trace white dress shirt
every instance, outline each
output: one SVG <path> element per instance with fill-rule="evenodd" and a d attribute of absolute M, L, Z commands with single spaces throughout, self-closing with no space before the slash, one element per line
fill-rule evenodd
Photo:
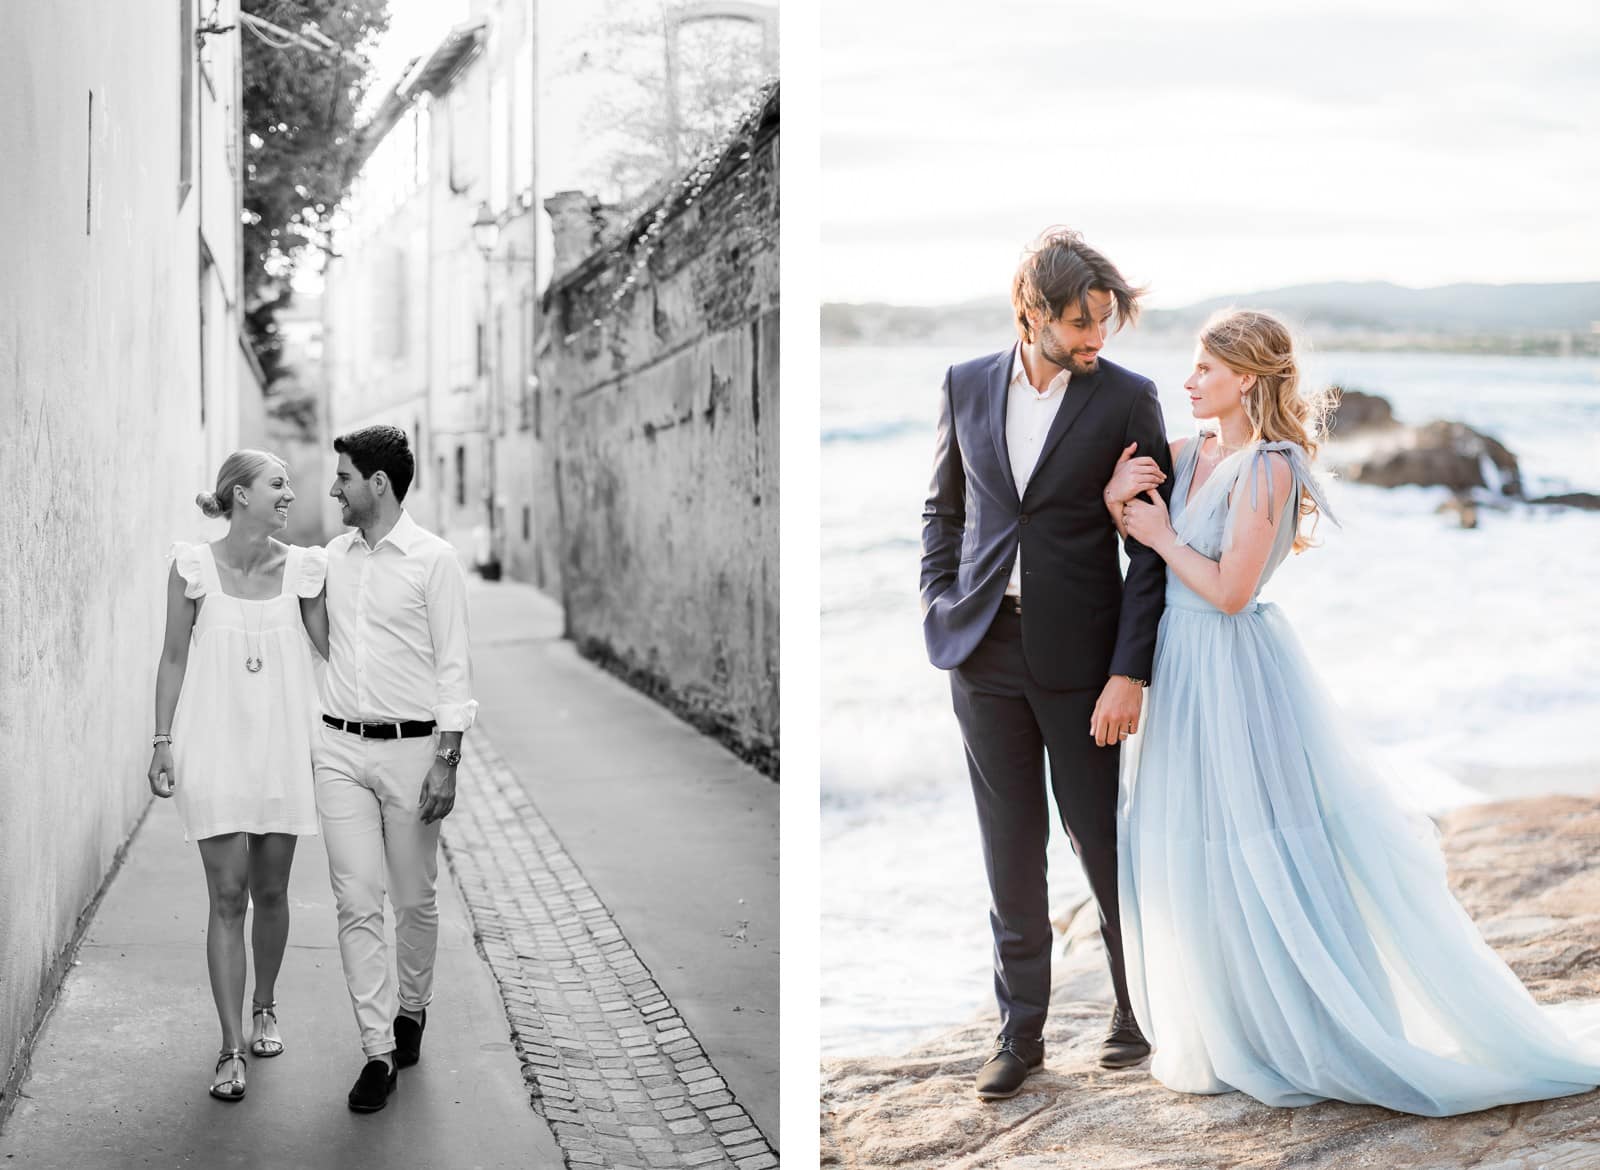
<path fill-rule="evenodd" d="M 370 548 L 358 529 L 341 535 L 328 542 L 327 598 L 330 632 L 330 652 L 324 691 L 326 713 L 341 719 L 363 721 L 435 721 L 440 731 L 466 731 L 474 722 L 477 704 L 472 698 L 465 576 L 454 547 L 418 526 L 404 510 L 391 531 Z"/>
<path fill-rule="evenodd" d="M 1015 348 L 1009 384 L 1006 420 L 1006 444 L 1019 498 L 1025 491 L 1039 459 L 1045 438 L 1058 412 L 1070 379 L 1070 371 L 1062 368 L 1041 393 L 1029 381 L 1019 345 Z M 1020 547 L 1006 590 L 1007 595 L 1020 598 L 1022 574 Z"/>

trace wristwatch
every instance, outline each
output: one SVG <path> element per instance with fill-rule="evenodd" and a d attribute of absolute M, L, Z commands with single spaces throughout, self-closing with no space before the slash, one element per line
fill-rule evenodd
<path fill-rule="evenodd" d="M 1149 685 L 1147 680 L 1128 675 L 1123 675 L 1122 677 L 1126 678 L 1131 682 L 1143 689 Z"/>
<path fill-rule="evenodd" d="M 452 748 L 441 748 L 436 753 L 436 757 L 444 761 L 448 766 L 453 767 L 458 766 L 461 759 L 461 753 L 458 749 Z"/>

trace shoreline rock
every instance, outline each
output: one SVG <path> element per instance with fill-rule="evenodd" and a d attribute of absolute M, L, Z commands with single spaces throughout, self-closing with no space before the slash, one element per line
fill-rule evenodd
<path fill-rule="evenodd" d="M 972 1094 L 971 1082 L 997 1029 L 993 1018 L 979 1018 L 899 1057 L 830 1060 L 822 1068 L 821 1162 L 823 1166 L 1035 1170 L 1093 1167 L 1109 1170 L 1284 1170 L 1288 1168 L 1370 1166 L 1398 1170 L 1471 1166 L 1486 1170 L 1572 1170 L 1600 1165 L 1600 1092 L 1440 1119 L 1410 1117 L 1375 1107 L 1330 1102 L 1299 1109 L 1272 1109 L 1239 1092 L 1207 1097 L 1173 1093 L 1149 1078 L 1148 1062 L 1124 1071 L 1103 1070 L 1094 1062 L 1110 1012 L 1110 986 L 1091 912 L 1074 914 L 1063 953 L 1057 954 L 1045 1066 L 1013 1100 L 983 1105 Z M 1453 889 L 1484 935 L 1543 1004 L 1600 995 L 1600 799 L 1554 796 L 1467 806 L 1441 822 Z"/>
<path fill-rule="evenodd" d="M 1526 501 L 1530 504 L 1573 508 L 1586 511 L 1600 511 L 1600 494 L 1585 492 L 1574 492 L 1533 498 Z"/>
<path fill-rule="evenodd" d="M 1493 496 L 1521 499 L 1523 494 L 1519 467 L 1515 455 L 1495 438 L 1457 421 L 1437 420 L 1416 427 L 1398 423 L 1387 400 L 1371 393 L 1334 386 L 1336 405 L 1328 420 L 1328 438 L 1323 459 L 1345 480 L 1383 487 L 1410 485 L 1447 487 L 1459 497 L 1481 488 Z"/>

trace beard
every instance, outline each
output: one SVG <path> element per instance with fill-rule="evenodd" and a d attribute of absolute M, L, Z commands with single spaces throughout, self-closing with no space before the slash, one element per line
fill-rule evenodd
<path fill-rule="evenodd" d="M 1066 370 L 1073 376 L 1086 376 L 1097 371 L 1098 356 L 1080 357 L 1063 347 L 1049 334 L 1042 331 L 1038 334 L 1040 352 L 1045 359 L 1058 367 Z"/>

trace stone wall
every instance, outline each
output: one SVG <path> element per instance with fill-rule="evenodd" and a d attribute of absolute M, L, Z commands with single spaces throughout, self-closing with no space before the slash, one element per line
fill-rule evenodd
<path fill-rule="evenodd" d="M 569 634 L 584 653 L 609 665 L 774 775 L 778 752 L 778 213 L 779 101 L 775 87 L 720 152 L 701 162 L 660 202 L 563 276 L 563 229 L 599 232 L 603 217 L 570 214 L 570 199 L 549 201 L 555 226 L 558 274 L 544 297 L 547 340 L 537 371 L 550 456 L 540 471 L 545 496 L 556 504 L 540 511 L 541 545 L 558 550 L 558 563 L 545 571 L 546 587 L 565 601 Z"/>
<path fill-rule="evenodd" d="M 232 336 L 228 348 L 214 349 L 199 323 L 201 301 L 236 304 L 237 183 L 224 147 L 233 111 L 237 34 L 209 38 L 204 51 L 216 91 L 190 70 L 190 135 L 183 134 L 183 57 L 196 51 L 169 0 L 129 0 L 115 5 L 3 5 L 0 15 L 0 194 L 9 222 L 0 236 L 0 643 L 0 1035 L 0 1119 L 7 1113 L 19 1056 L 56 984 L 84 913 L 151 798 L 145 779 L 165 598 L 165 550 L 174 538 L 194 539 L 205 524 L 192 499 L 211 482 L 218 452 L 236 444 L 240 422 L 238 322 L 229 311 L 207 324 Z M 185 194 L 179 144 L 193 143 Z M 222 4 L 217 22 L 236 25 L 234 4 Z M 216 263 L 201 270 L 201 235 Z M 210 373 L 202 393 L 202 352 Z"/>

